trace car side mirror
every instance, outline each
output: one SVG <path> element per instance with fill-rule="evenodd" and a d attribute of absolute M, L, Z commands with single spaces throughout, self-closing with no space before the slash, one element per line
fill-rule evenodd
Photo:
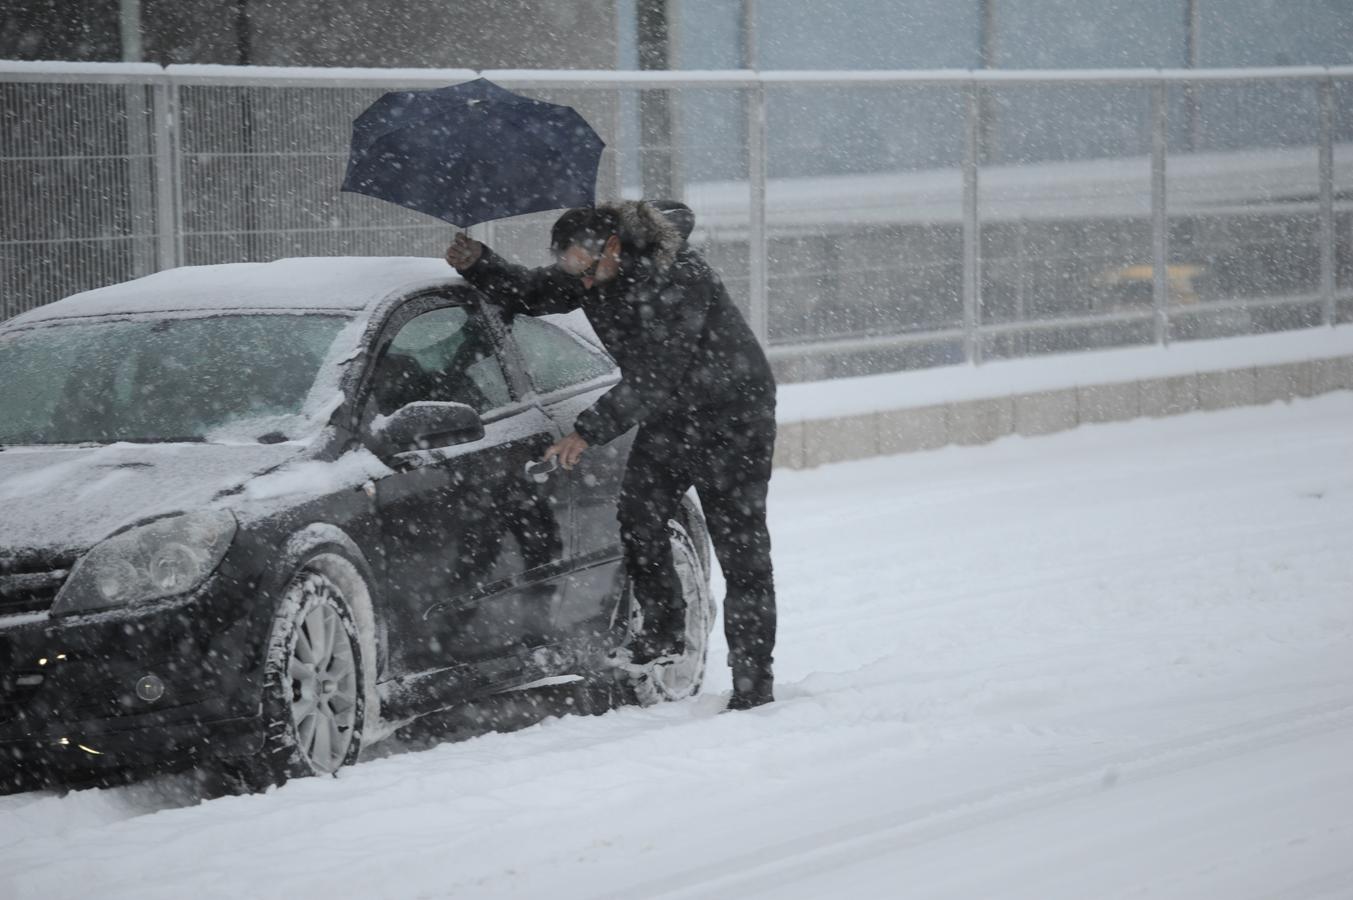
<path fill-rule="evenodd" d="M 389 416 L 376 418 L 371 424 L 371 434 L 384 451 L 390 454 L 447 447 L 476 441 L 484 438 L 485 430 L 480 414 L 471 406 L 456 402 L 417 401 L 403 406 Z"/>

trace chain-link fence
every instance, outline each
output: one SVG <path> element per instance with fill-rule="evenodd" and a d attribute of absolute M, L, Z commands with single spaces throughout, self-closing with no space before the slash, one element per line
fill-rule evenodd
<path fill-rule="evenodd" d="M 643 159 L 667 160 L 667 179 L 697 212 L 696 242 L 717 267 L 787 379 L 825 377 L 1013 356 L 1251 333 L 1353 321 L 1353 69 L 992 72 L 482 72 L 510 89 L 577 107 L 607 140 L 598 195 L 641 196 Z M 340 193 L 352 119 L 385 90 L 437 86 L 478 76 L 470 71 L 288 70 L 0 63 L 0 319 L 81 290 L 171 267 L 297 256 L 368 255 L 441 256 L 452 227 L 370 198 Z M 551 213 L 484 225 L 475 231 L 510 256 L 542 263 Z M 639 109 L 650 92 L 662 92 L 671 115 L 660 134 L 647 130 Z"/>

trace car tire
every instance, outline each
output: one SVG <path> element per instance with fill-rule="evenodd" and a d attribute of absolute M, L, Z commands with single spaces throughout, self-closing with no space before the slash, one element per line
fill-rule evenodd
<path fill-rule="evenodd" d="M 686 602 L 686 619 L 685 624 L 686 652 L 678 661 L 644 668 L 637 672 L 620 669 L 615 670 L 621 679 L 626 700 L 644 706 L 685 699 L 699 694 L 705 674 L 710 636 L 718 614 L 709 583 L 709 570 L 687 528 L 683 523 L 673 520 L 668 523 L 674 562 Z M 631 617 L 636 620 L 639 616 L 638 604 L 634 602 L 631 589 L 627 588 L 626 595 Z"/>
<path fill-rule="evenodd" d="M 341 584 L 360 577 L 348 561 L 331 554 L 309 560 L 289 582 L 275 615 L 265 663 L 262 709 L 265 745 L 254 758 L 233 765 L 233 780 L 243 789 L 254 791 L 281 784 L 291 778 L 337 773 L 338 768 L 355 762 L 361 750 L 369 698 L 364 666 L 373 650 L 363 641 L 355 624 L 350 601 Z"/>
<path fill-rule="evenodd" d="M 711 543 L 707 525 L 701 509 L 697 504 L 692 493 L 688 493 L 682 500 L 679 513 L 681 523 L 687 533 L 696 552 L 707 580 L 711 571 Z"/>

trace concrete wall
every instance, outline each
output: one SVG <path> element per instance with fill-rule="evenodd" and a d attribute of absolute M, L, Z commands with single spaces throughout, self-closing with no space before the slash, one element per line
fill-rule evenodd
<path fill-rule="evenodd" d="M 335 66 L 472 68 L 616 68 L 620 57 L 616 0 L 263 0 L 140 0 L 142 59 L 163 64 L 185 63 L 290 66 Z M 0 59 L 122 60 L 119 5 L 115 0 L 94 3 L 59 0 L 7 0 L 0 7 Z"/>
<path fill-rule="evenodd" d="M 617 65 L 618 39 L 614 0 L 456 0 L 401 0 L 397 4 L 351 0 L 289 0 L 285 3 L 251 3 L 253 64 L 325 66 L 612 69 Z"/>
<path fill-rule="evenodd" d="M 1116 382 L 1082 384 L 1071 387 L 1025 393 L 1000 393 L 987 397 L 898 408 L 856 415 L 780 422 L 775 461 L 777 467 L 808 468 L 829 463 L 957 445 L 983 444 L 1007 435 L 1037 436 L 1066 430 L 1087 424 L 1166 416 L 1291 400 L 1341 390 L 1353 390 L 1353 354 L 1304 361 L 1250 366 Z"/>

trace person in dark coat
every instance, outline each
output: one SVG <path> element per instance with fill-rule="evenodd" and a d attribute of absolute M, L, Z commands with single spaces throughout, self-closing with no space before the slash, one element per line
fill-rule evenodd
<path fill-rule="evenodd" d="M 690 209 L 680 204 L 666 204 L 668 215 L 649 202 L 628 201 L 566 211 L 552 229 L 553 266 L 530 269 L 507 262 L 479 242 L 458 234 L 445 257 L 468 281 L 511 312 L 538 315 L 562 313 L 581 307 L 621 371 L 621 381 L 577 417 L 573 431 L 545 453 L 570 470 L 589 447 L 605 445 L 638 426 L 625 473 L 618 512 L 626 567 L 643 614 L 643 627 L 612 654 L 621 664 L 647 666 L 684 652 L 684 605 L 666 528 L 686 491 L 695 486 L 728 587 L 723 615 L 735 685 L 729 709 L 749 708 L 773 701 L 772 653 L 775 641 L 776 612 L 766 506 L 775 434 L 775 382 L 765 354 L 715 272 L 685 240 L 694 221 Z"/>

